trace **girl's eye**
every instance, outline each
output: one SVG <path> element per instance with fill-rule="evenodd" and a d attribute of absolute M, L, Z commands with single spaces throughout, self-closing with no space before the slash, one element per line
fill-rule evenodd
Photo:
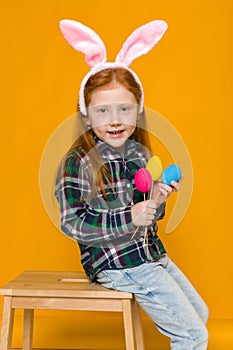
<path fill-rule="evenodd" d="M 108 110 L 106 109 L 108 108 L 101 108 L 99 111 L 104 114 L 106 114 Z"/>
<path fill-rule="evenodd" d="M 129 107 L 127 106 L 123 107 L 121 107 L 121 111 L 123 112 L 127 112 L 129 109 Z"/>

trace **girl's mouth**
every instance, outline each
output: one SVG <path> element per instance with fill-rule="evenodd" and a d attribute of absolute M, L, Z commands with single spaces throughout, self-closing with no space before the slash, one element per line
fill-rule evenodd
<path fill-rule="evenodd" d="M 119 138 L 123 136 L 124 130 L 118 130 L 116 131 L 108 131 L 108 134 L 113 138 Z"/>

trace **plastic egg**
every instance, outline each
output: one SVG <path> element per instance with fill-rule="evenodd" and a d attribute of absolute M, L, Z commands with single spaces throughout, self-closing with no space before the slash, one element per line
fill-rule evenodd
<path fill-rule="evenodd" d="M 150 173 L 152 177 L 153 182 L 154 181 L 158 180 L 161 176 L 163 170 L 162 169 L 162 164 L 161 159 L 157 156 L 152 156 L 147 163 L 146 167 L 147 169 Z"/>
<path fill-rule="evenodd" d="M 141 168 L 136 172 L 135 179 L 134 178 L 136 188 L 141 192 L 148 192 L 150 189 L 152 185 L 152 177 L 149 171 L 145 168 Z"/>
<path fill-rule="evenodd" d="M 170 186 L 172 181 L 174 181 L 178 182 L 181 176 L 181 169 L 178 165 L 174 164 L 173 164 L 169 166 L 163 171 L 161 180 L 162 180 L 163 183 Z"/>

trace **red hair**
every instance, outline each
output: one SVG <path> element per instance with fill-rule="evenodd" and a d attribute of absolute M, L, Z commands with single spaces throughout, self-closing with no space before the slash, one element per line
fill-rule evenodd
<path fill-rule="evenodd" d="M 141 96 L 141 89 L 139 85 L 135 80 L 132 74 L 127 69 L 121 68 L 110 68 L 99 72 L 89 78 L 84 89 L 84 95 L 86 107 L 90 104 L 93 92 L 99 89 L 112 89 L 116 84 L 121 85 L 133 94 L 138 104 L 140 104 Z M 78 106 L 79 126 L 79 130 L 81 131 L 81 135 L 74 143 L 71 147 L 70 151 L 68 154 L 74 150 L 79 150 L 81 149 L 90 154 L 93 174 L 96 178 L 96 187 L 101 189 L 105 197 L 104 178 L 113 188 L 111 176 L 107 167 L 103 163 L 101 155 L 95 147 L 96 144 L 91 131 L 87 129 L 86 122 L 86 117 L 81 114 Z M 144 112 L 139 115 L 139 120 L 133 135 L 134 140 L 142 144 L 147 150 L 151 151 L 148 133 L 146 127 L 146 121 Z M 90 153 L 90 149 L 94 149 L 94 151 Z"/>

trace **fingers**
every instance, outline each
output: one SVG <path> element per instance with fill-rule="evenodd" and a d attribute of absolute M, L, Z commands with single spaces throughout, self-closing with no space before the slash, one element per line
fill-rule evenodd
<path fill-rule="evenodd" d="M 133 206 L 131 211 L 132 213 L 132 220 L 135 226 L 147 226 L 152 224 L 153 222 L 156 211 L 156 204 L 154 200 L 148 200 L 146 201 L 140 202 Z"/>
<path fill-rule="evenodd" d="M 178 182 L 172 181 L 171 184 L 173 192 L 176 192 L 180 190 L 180 184 Z"/>
<path fill-rule="evenodd" d="M 146 225 L 144 226 L 148 226 L 152 224 L 153 222 L 156 211 L 156 205 L 155 201 L 151 200 L 147 200 L 146 202 L 145 200 L 145 209 Z"/>
<path fill-rule="evenodd" d="M 173 190 L 173 192 L 176 192 L 180 190 L 180 185 L 182 182 L 184 178 L 183 174 L 178 182 L 172 181 L 171 183 Z"/>
<path fill-rule="evenodd" d="M 152 209 L 153 211 L 153 208 L 156 212 L 156 208 L 157 208 L 155 200 L 151 199 L 149 200 L 144 201 L 145 204 L 148 209 Z"/>
<path fill-rule="evenodd" d="M 164 199 L 165 200 L 169 197 L 172 192 L 172 187 L 164 184 L 163 183 L 159 183 L 158 189 L 160 193 L 160 194 Z"/>

